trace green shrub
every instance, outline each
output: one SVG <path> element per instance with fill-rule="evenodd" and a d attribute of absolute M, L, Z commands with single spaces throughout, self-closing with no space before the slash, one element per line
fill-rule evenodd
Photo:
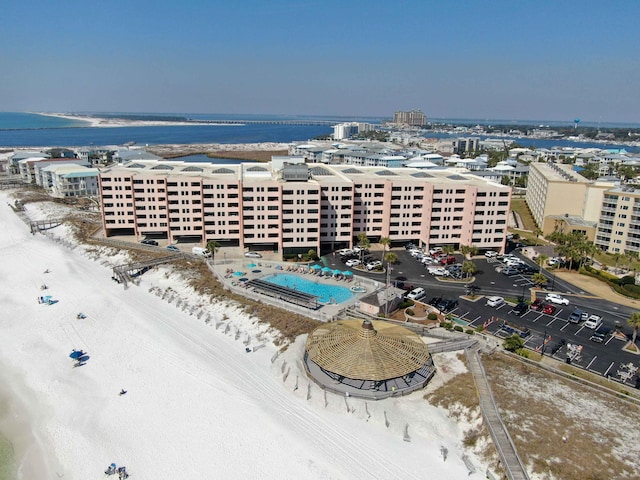
<path fill-rule="evenodd" d="M 525 358 L 529 358 L 529 351 L 524 348 L 521 348 L 516 351 L 516 353 L 520 356 L 521 356 Z"/>
<path fill-rule="evenodd" d="M 406 313 L 407 315 L 412 316 L 414 315 L 414 311 L 411 309 L 409 307 L 406 311 Z"/>
<path fill-rule="evenodd" d="M 448 330 L 451 330 L 453 328 L 453 324 L 450 322 L 442 322 L 441 325 L 444 328 Z"/>
<path fill-rule="evenodd" d="M 476 327 L 476 331 L 479 332 L 479 333 L 484 331 L 485 327 L 482 325 L 480 325 Z"/>
<path fill-rule="evenodd" d="M 476 332 L 472 329 L 470 328 L 466 330 L 465 333 L 470 334 L 468 335 L 472 335 Z"/>
<path fill-rule="evenodd" d="M 457 325 L 453 327 L 454 330 L 459 332 L 463 332 L 463 330 L 462 326 L 458 325 Z"/>
<path fill-rule="evenodd" d="M 635 277 L 633 276 L 625 276 L 620 279 L 619 278 L 618 284 L 621 285 L 634 285 L 635 287 Z"/>
<path fill-rule="evenodd" d="M 399 308 L 402 309 L 404 309 L 412 306 L 416 304 L 411 300 L 404 300 L 403 302 L 399 304 Z"/>
<path fill-rule="evenodd" d="M 427 319 L 432 321 L 438 319 L 437 314 L 436 314 L 432 312 L 428 314 Z"/>

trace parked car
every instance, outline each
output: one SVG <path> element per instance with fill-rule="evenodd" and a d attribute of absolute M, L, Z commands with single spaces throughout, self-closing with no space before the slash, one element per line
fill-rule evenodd
<path fill-rule="evenodd" d="M 522 264 L 518 266 L 517 267 L 521 274 L 530 274 L 539 273 L 540 269 L 536 267 L 531 266 L 527 264 Z"/>
<path fill-rule="evenodd" d="M 544 307 L 542 310 L 543 313 L 549 315 L 553 315 L 557 309 L 554 305 L 548 304 L 544 306 Z"/>
<path fill-rule="evenodd" d="M 501 273 L 507 276 L 512 276 L 520 274 L 520 270 L 514 267 L 504 267 L 506 268 L 502 269 Z"/>
<path fill-rule="evenodd" d="M 166 249 L 173 252 L 180 252 L 180 250 L 177 246 L 173 245 L 168 245 L 167 244 Z"/>
<path fill-rule="evenodd" d="M 350 249 L 345 248 L 337 251 L 338 254 L 342 256 L 347 255 L 349 255 L 353 253 L 354 252 Z"/>
<path fill-rule="evenodd" d="M 245 257 L 252 258 L 262 258 L 262 256 L 260 253 L 253 251 L 249 251 L 244 254 Z"/>
<path fill-rule="evenodd" d="M 443 267 L 428 267 L 428 273 L 435 276 L 449 276 L 450 272 L 446 269 Z"/>
<path fill-rule="evenodd" d="M 440 264 L 443 265 L 448 265 L 456 263 L 457 260 L 456 260 L 455 256 L 449 255 L 440 259 Z"/>
<path fill-rule="evenodd" d="M 408 250 L 416 249 L 418 248 L 415 244 L 411 243 L 407 243 L 406 245 L 405 243 L 405 249 Z"/>
<path fill-rule="evenodd" d="M 200 247 L 193 247 L 192 250 L 192 254 L 202 256 L 206 258 L 211 257 L 211 252 L 209 252 L 206 248 Z"/>
<path fill-rule="evenodd" d="M 492 296 L 487 299 L 486 305 L 489 306 L 494 307 L 498 307 L 504 304 L 505 302 L 504 298 L 499 296 Z"/>
<path fill-rule="evenodd" d="M 595 342 L 598 343 L 604 343 L 612 333 L 612 330 L 606 327 L 601 326 L 593 332 L 592 337 L 591 335 L 590 340 Z"/>
<path fill-rule="evenodd" d="M 584 325 L 584 327 L 589 328 L 595 330 L 602 325 L 602 317 L 598 315 L 592 314 L 587 320 Z"/>
<path fill-rule="evenodd" d="M 574 323 L 578 323 L 583 320 L 582 316 L 584 312 L 578 309 L 576 309 L 569 315 L 568 320 L 569 322 Z"/>
<path fill-rule="evenodd" d="M 530 309 L 538 311 L 543 309 L 545 304 L 544 303 L 542 299 L 537 299 L 533 301 L 530 306 Z"/>
<path fill-rule="evenodd" d="M 457 307 L 458 303 L 458 301 L 454 299 L 442 299 L 436 304 L 436 308 L 442 312 L 447 312 Z"/>
<path fill-rule="evenodd" d="M 360 260 L 352 258 L 352 259 L 347 260 L 345 264 L 349 267 L 354 267 L 360 265 Z"/>
<path fill-rule="evenodd" d="M 433 247 L 433 248 L 429 250 L 429 254 L 433 256 L 437 253 L 443 252 L 441 247 Z"/>
<path fill-rule="evenodd" d="M 434 297 L 430 300 L 429 300 L 428 304 L 432 306 L 436 306 L 442 299 L 441 297 Z"/>
<path fill-rule="evenodd" d="M 513 309 L 514 313 L 521 316 L 528 311 L 529 305 L 525 302 L 519 302 Z"/>
<path fill-rule="evenodd" d="M 407 293 L 407 298 L 413 300 L 419 300 L 425 297 L 426 293 L 425 289 L 421 287 L 418 287 L 414 289 L 408 294 Z"/>
<path fill-rule="evenodd" d="M 497 252 L 492 250 L 489 250 L 485 252 L 485 257 L 489 258 L 493 258 L 497 257 L 498 253 Z"/>
<path fill-rule="evenodd" d="M 157 246 L 160 244 L 155 240 L 149 239 L 145 239 L 140 242 L 140 243 L 146 245 L 153 246 Z"/>
<path fill-rule="evenodd" d="M 381 268 L 382 266 L 382 262 L 378 260 L 376 260 L 372 262 L 366 264 L 366 269 L 370 271 L 374 269 Z"/>
<path fill-rule="evenodd" d="M 545 300 L 545 301 L 550 302 L 557 304 L 569 305 L 569 300 L 557 294 L 551 293 L 546 295 Z"/>

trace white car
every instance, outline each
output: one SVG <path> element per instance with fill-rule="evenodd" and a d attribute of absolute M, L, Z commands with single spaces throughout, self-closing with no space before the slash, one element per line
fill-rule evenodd
<path fill-rule="evenodd" d="M 490 250 L 485 252 L 485 257 L 490 258 L 495 258 L 498 254 L 497 252 Z"/>
<path fill-rule="evenodd" d="M 345 248 L 340 250 L 337 253 L 342 256 L 349 255 L 353 254 L 354 252 L 350 249 Z"/>
<path fill-rule="evenodd" d="M 350 259 L 344 264 L 349 267 L 353 267 L 357 266 L 361 264 L 360 260 L 356 259 Z"/>
<path fill-rule="evenodd" d="M 414 289 L 406 296 L 408 299 L 415 300 L 419 300 L 424 297 L 426 296 L 426 292 L 424 288 L 420 287 Z"/>
<path fill-rule="evenodd" d="M 249 251 L 244 254 L 245 257 L 254 258 L 262 258 L 262 256 L 260 253 L 253 251 Z"/>
<path fill-rule="evenodd" d="M 486 305 L 489 306 L 494 307 L 498 307 L 504 304 L 505 302 L 504 298 L 499 296 L 492 296 L 487 299 Z"/>
<path fill-rule="evenodd" d="M 591 315 L 584 324 L 584 328 L 589 328 L 595 330 L 602 325 L 602 317 L 598 315 Z"/>
<path fill-rule="evenodd" d="M 422 263 L 425 265 L 435 263 L 435 260 L 432 258 L 428 256 L 423 256 L 421 260 L 421 264 Z"/>
<path fill-rule="evenodd" d="M 428 267 L 428 273 L 435 276 L 449 276 L 450 272 L 446 269 L 443 267 Z"/>
<path fill-rule="evenodd" d="M 382 266 L 382 262 L 378 260 L 366 264 L 366 269 L 368 270 L 372 270 L 374 269 Z"/>
<path fill-rule="evenodd" d="M 441 247 L 435 247 L 429 250 L 429 254 L 433 256 L 434 255 L 437 253 L 443 252 Z"/>
<path fill-rule="evenodd" d="M 546 295 L 545 300 L 547 302 L 555 303 L 556 304 L 569 305 L 569 300 L 557 294 L 551 293 Z"/>

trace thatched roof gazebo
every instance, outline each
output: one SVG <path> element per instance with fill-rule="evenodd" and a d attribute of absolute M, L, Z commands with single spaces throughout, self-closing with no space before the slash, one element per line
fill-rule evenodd
<path fill-rule="evenodd" d="M 349 395 L 371 398 L 382 398 L 397 394 L 401 395 L 424 387 L 435 372 L 431 356 L 426 345 L 418 335 L 401 326 L 381 321 L 351 319 L 324 324 L 315 329 L 308 337 L 304 361 L 308 375 L 323 388 Z"/>

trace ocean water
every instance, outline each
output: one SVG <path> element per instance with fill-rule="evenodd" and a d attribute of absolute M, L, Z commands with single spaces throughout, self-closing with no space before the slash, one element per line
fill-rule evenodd
<path fill-rule="evenodd" d="M 272 142 L 287 143 L 297 141 L 308 141 L 318 136 L 330 135 L 333 129 L 328 125 L 291 125 L 269 124 L 221 125 L 182 125 L 126 127 L 87 127 L 85 122 L 28 113 L 14 113 L 0 112 L 0 147 L 44 147 L 65 146 L 120 145 L 134 141 L 137 145 L 219 143 L 225 144 Z M 238 120 L 323 120 L 337 123 L 356 120 L 372 123 L 379 123 L 385 119 L 377 117 L 346 118 L 342 117 L 229 114 L 192 114 L 174 113 L 165 115 L 184 117 L 195 121 Z M 514 141 L 526 147 L 547 148 L 570 146 L 582 148 L 624 148 L 628 151 L 636 153 L 640 151 L 639 147 L 626 147 L 616 144 L 608 144 L 585 142 L 569 142 L 565 140 L 533 139 L 525 137 L 514 139 L 504 139 L 509 144 Z M 428 138 L 449 138 L 451 134 L 427 132 L 424 136 Z M 536 124 L 532 121 L 509 121 L 515 125 Z M 469 119 L 453 119 L 457 122 L 469 122 Z"/>

